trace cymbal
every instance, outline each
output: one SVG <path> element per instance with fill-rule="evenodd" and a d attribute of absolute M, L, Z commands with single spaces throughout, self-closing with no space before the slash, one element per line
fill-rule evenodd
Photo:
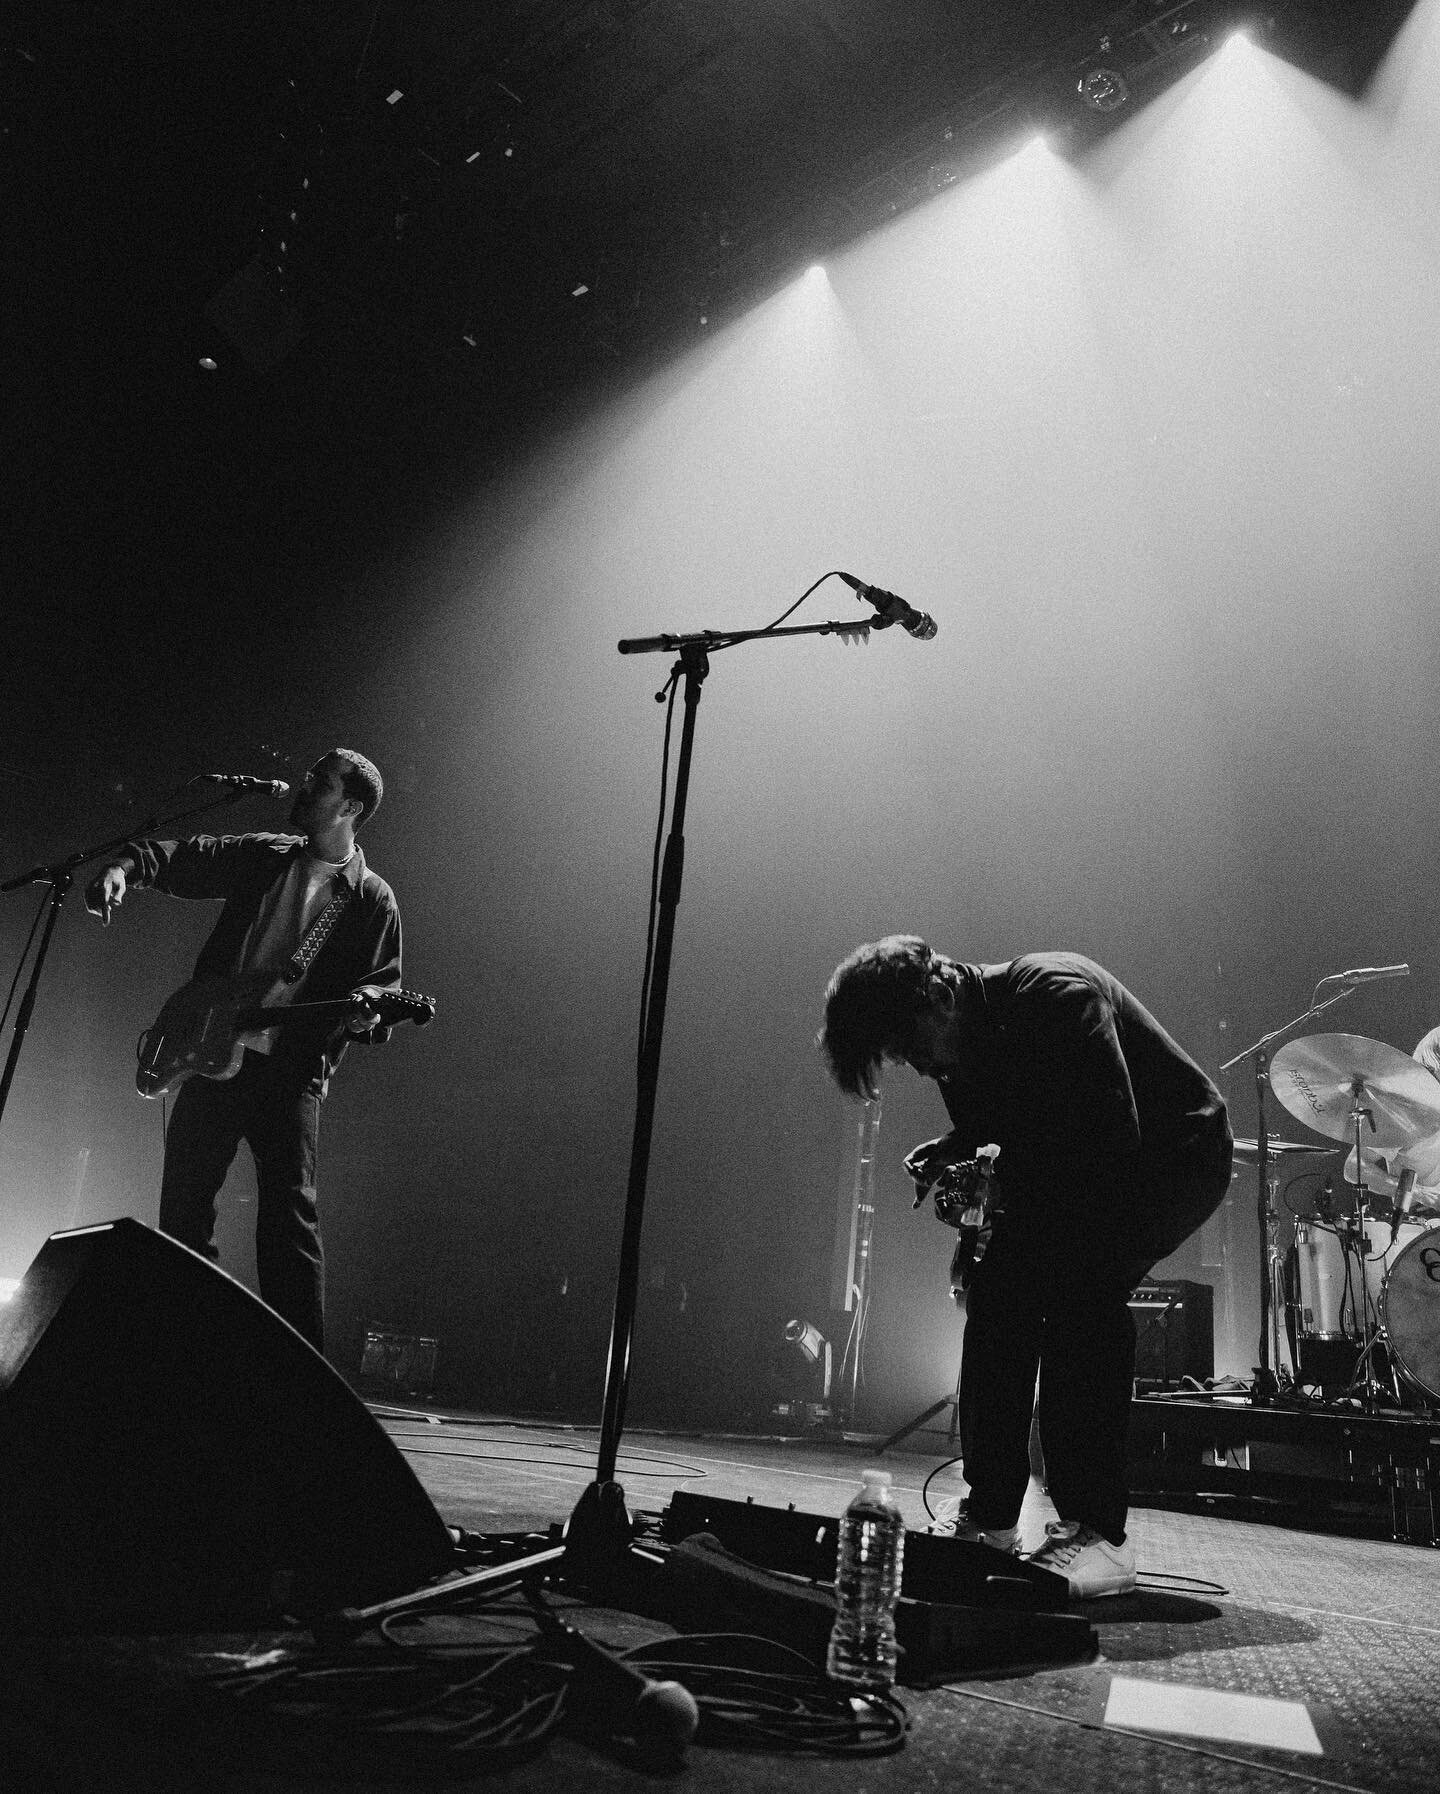
<path fill-rule="evenodd" d="M 1310 1143 L 1299 1143 L 1267 1138 L 1267 1154 L 1276 1157 L 1304 1154 L 1318 1156 L 1327 1155 L 1335 1150 L 1332 1144 Z M 1234 1143 L 1234 1157 L 1242 1161 L 1259 1164 L 1259 1143 L 1257 1139 L 1235 1138 Z"/>
<path fill-rule="evenodd" d="M 1275 1054 L 1270 1067 L 1270 1083 L 1278 1099 L 1290 1113 L 1320 1133 L 1337 1140 L 1350 1139 L 1354 1130 L 1352 1112 L 1356 1099 L 1374 1121 L 1361 1120 L 1364 1143 L 1377 1149 L 1402 1147 L 1440 1131 L 1440 1082 L 1408 1055 L 1384 1043 L 1359 1036 L 1339 1033 L 1310 1036 L 1288 1043 Z"/>

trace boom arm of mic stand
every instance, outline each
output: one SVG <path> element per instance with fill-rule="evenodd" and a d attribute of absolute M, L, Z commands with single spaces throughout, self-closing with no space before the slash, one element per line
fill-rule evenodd
<path fill-rule="evenodd" d="M 675 635 L 664 634 L 647 637 L 621 639 L 616 646 L 621 654 L 684 652 L 689 649 L 715 650 L 745 641 L 773 637 L 838 634 L 844 636 L 867 636 L 872 630 L 888 626 L 870 619 L 857 620 L 832 620 L 816 625 L 776 627 L 751 630 L 727 631 L 705 630 L 689 634 Z"/>
<path fill-rule="evenodd" d="M 236 801 L 241 794 L 238 790 L 166 817 L 152 816 L 127 833 L 81 849 L 54 863 L 34 867 L 1 883 L 0 895 L 35 883 L 50 884 L 49 911 L 26 989 L 18 1008 L 4 1071 L 0 1078 L 0 1124 L 3 1118 L 37 997 L 40 978 L 58 918 L 77 869 L 113 851 L 138 835 L 148 834 L 165 823 L 174 822 Z"/>
<path fill-rule="evenodd" d="M 1220 1066 L 1222 1076 L 1248 1058 L 1254 1058 L 1257 1108 L 1257 1202 L 1259 1222 L 1261 1266 L 1261 1299 L 1259 1357 L 1252 1384 L 1252 1405 L 1267 1405 L 1279 1387 L 1270 1361 L 1271 1291 L 1269 1179 L 1269 1154 L 1264 1092 L 1268 1084 L 1268 1048 L 1288 1032 L 1314 1018 L 1353 993 L 1355 986 L 1350 985 L 1270 1032 Z"/>

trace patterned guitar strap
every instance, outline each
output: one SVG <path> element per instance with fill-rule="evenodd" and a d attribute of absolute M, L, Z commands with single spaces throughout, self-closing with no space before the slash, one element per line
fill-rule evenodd
<path fill-rule="evenodd" d="M 302 942 L 283 968 L 282 977 L 286 983 L 296 983 L 305 975 L 339 920 L 352 895 L 351 886 L 342 879 L 336 893 L 308 930 Z"/>

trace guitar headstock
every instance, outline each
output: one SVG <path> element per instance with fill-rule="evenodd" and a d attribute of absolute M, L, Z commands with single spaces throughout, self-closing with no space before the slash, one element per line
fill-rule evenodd
<path fill-rule="evenodd" d="M 370 1006 L 377 1010 L 382 1024 L 388 1026 L 404 1021 L 412 1021 L 418 1026 L 426 1025 L 435 1018 L 437 1005 L 434 997 L 405 989 L 383 992 Z"/>

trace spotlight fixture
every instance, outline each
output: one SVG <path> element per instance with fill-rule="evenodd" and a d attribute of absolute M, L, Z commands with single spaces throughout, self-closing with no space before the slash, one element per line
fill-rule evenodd
<path fill-rule="evenodd" d="M 786 1323 L 783 1333 L 784 1340 L 795 1348 L 803 1358 L 812 1364 L 817 1363 L 827 1343 L 824 1337 L 813 1323 L 796 1317 Z"/>
<path fill-rule="evenodd" d="M 1118 70 L 1102 66 L 1090 69 L 1077 81 L 1077 90 L 1086 106 L 1100 114 L 1114 113 L 1126 104 L 1130 96 L 1130 90 L 1123 76 Z"/>

